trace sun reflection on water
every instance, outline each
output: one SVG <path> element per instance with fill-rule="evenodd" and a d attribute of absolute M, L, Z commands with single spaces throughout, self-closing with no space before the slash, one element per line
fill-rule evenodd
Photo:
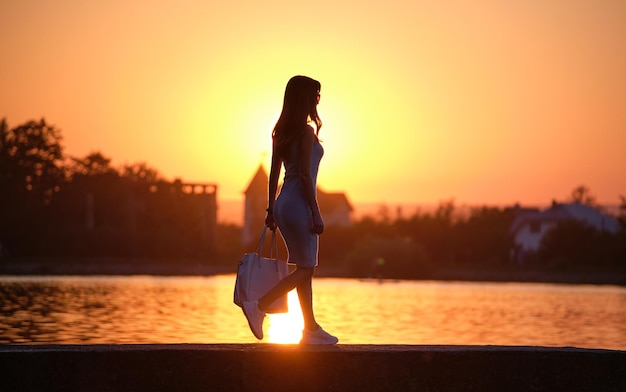
<path fill-rule="evenodd" d="M 316 319 L 325 330 L 339 338 L 340 344 L 418 344 L 547 346 L 626 349 L 626 287 L 613 286 L 567 285 L 518 283 L 485 283 L 386 281 L 321 278 L 314 281 L 314 305 Z M 147 276 L 119 277 L 28 277 L 0 276 L 0 344 L 136 344 L 201 343 L 205 344 L 248 343 L 296 344 L 300 341 L 303 323 L 296 290 L 288 294 L 289 313 L 269 315 L 264 324 L 265 339 L 258 341 L 253 335 L 241 309 L 232 303 L 235 274 L 209 277 L 151 277 Z"/>
<path fill-rule="evenodd" d="M 300 306 L 296 291 L 294 290 L 288 293 L 288 312 L 280 314 L 268 314 L 267 333 L 267 342 L 271 343 L 288 344 L 296 344 L 300 341 L 304 324 Z"/>

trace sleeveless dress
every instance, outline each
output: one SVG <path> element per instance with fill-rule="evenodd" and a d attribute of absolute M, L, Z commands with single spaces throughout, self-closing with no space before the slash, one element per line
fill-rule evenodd
<path fill-rule="evenodd" d="M 297 142 L 292 142 L 283 161 L 285 169 L 284 181 L 273 207 L 274 219 L 286 244 L 288 252 L 288 263 L 301 267 L 315 267 L 318 262 L 318 235 L 312 232 L 312 212 L 305 196 L 305 192 L 299 176 L 299 147 Z M 315 193 L 316 191 L 316 183 L 319 164 L 324 152 L 320 142 L 316 139 L 313 145 L 311 161 L 311 176 Z"/>

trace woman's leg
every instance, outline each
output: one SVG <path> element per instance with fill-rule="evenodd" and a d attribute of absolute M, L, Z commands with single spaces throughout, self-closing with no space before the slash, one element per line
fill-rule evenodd
<path fill-rule="evenodd" d="M 310 272 L 307 279 L 303 280 L 300 284 L 296 286 L 304 321 L 304 327 L 309 330 L 315 330 L 318 326 L 314 316 L 312 298 L 312 279 L 314 268 L 309 268 Z"/>
<path fill-rule="evenodd" d="M 258 308 L 264 312 L 274 301 L 308 280 L 310 284 L 313 272 L 313 268 L 295 268 L 297 269 L 288 275 L 279 282 L 262 297 L 258 301 Z"/>

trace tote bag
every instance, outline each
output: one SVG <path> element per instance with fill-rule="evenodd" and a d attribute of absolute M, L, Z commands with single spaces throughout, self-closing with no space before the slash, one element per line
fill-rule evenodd
<path fill-rule="evenodd" d="M 255 253 L 245 253 L 238 265 L 234 294 L 234 303 L 241 307 L 244 301 L 256 301 L 274 286 L 278 282 L 288 274 L 288 267 L 287 263 L 277 259 L 276 236 L 276 232 L 272 230 L 272 237 L 270 243 L 270 258 L 263 257 L 263 249 L 267 227 L 264 227 L 262 234 L 256 249 Z M 272 303 L 266 311 L 268 313 L 284 313 L 288 312 L 287 293 Z"/>

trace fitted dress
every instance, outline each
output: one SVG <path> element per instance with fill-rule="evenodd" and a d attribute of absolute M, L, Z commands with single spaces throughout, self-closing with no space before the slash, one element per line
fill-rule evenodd
<path fill-rule="evenodd" d="M 299 174 L 299 144 L 296 140 L 289 145 L 283 160 L 285 171 L 284 180 L 279 194 L 274 204 L 273 211 L 274 219 L 286 244 L 288 252 L 288 263 L 307 268 L 314 267 L 318 264 L 318 235 L 312 232 L 312 214 Z M 316 183 L 319 164 L 324 152 L 320 142 L 316 139 L 313 146 L 310 169 L 314 192 L 316 192 Z"/>

